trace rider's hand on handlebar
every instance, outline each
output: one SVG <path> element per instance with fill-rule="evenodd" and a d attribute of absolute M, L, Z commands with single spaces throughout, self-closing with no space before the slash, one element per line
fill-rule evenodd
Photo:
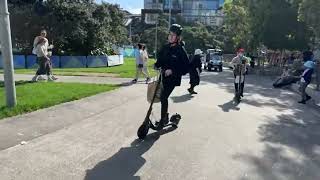
<path fill-rule="evenodd" d="M 172 75 L 172 70 L 171 69 L 167 69 L 165 72 L 165 77 L 169 77 L 168 76 Z"/>

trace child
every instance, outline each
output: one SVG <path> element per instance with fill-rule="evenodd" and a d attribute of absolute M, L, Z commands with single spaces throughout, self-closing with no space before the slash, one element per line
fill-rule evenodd
<path fill-rule="evenodd" d="M 311 99 L 311 95 L 310 97 L 306 92 L 306 89 L 309 84 L 310 84 L 312 77 L 312 76 L 314 69 L 314 62 L 310 60 L 304 63 L 305 70 L 301 76 L 300 85 L 301 97 L 301 101 L 300 101 L 297 103 L 306 104 L 307 101 Z"/>

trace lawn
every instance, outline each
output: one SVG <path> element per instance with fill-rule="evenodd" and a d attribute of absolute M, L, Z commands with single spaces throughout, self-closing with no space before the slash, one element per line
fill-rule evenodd
<path fill-rule="evenodd" d="M 73 83 L 61 83 L 45 82 L 33 83 L 25 81 L 16 82 L 17 99 L 18 105 L 14 108 L 8 108 L 5 106 L 5 102 L 3 82 L 0 85 L 0 119 L 30 112 L 40 109 L 67 102 L 79 99 L 93 95 L 103 92 L 110 91 L 115 89 L 119 86 L 113 85 L 87 84 Z"/>
<path fill-rule="evenodd" d="M 92 68 L 70 68 L 62 69 L 54 68 L 52 72 L 56 75 L 75 76 L 110 76 L 124 78 L 131 78 L 135 77 L 136 69 L 135 65 L 136 67 L 135 59 L 133 58 L 125 58 L 124 64 L 119 66 L 110 67 Z M 16 68 L 15 73 L 20 74 L 34 74 L 36 70 L 34 69 L 17 69 Z M 156 61 L 154 59 L 150 59 L 148 63 L 149 74 L 150 72 L 151 76 L 153 76 L 157 73 L 153 70 L 153 65 Z M 3 73 L 2 69 L 0 72 Z"/>

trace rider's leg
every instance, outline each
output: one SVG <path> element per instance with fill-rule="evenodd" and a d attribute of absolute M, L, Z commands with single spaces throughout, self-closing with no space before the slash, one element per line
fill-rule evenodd
<path fill-rule="evenodd" d="M 161 103 L 161 118 L 160 122 L 161 122 L 160 124 L 164 125 L 168 123 L 169 120 L 168 115 L 168 99 L 173 90 L 174 90 L 175 86 L 171 84 L 169 84 L 163 83 L 163 88 L 161 94 L 161 99 L 160 97 Z"/>

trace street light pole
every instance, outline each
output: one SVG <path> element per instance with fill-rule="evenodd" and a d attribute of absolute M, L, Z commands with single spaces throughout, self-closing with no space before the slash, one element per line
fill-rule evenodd
<path fill-rule="evenodd" d="M 171 21 L 171 13 L 172 5 L 171 7 L 172 3 L 172 0 L 169 0 L 169 29 L 170 31 Z"/>
<path fill-rule="evenodd" d="M 155 55 L 155 59 L 157 59 L 157 41 L 158 27 L 158 17 L 156 23 L 156 27 L 155 40 L 155 51 L 154 49 Z"/>
<path fill-rule="evenodd" d="M 4 80 L 6 99 L 6 103 L 8 107 L 14 107 L 16 104 L 16 92 L 14 80 L 14 76 L 13 59 L 12 50 L 11 35 L 10 24 L 7 0 L 0 0 L 0 35 L 1 49 L 3 60 L 4 76 Z"/>

